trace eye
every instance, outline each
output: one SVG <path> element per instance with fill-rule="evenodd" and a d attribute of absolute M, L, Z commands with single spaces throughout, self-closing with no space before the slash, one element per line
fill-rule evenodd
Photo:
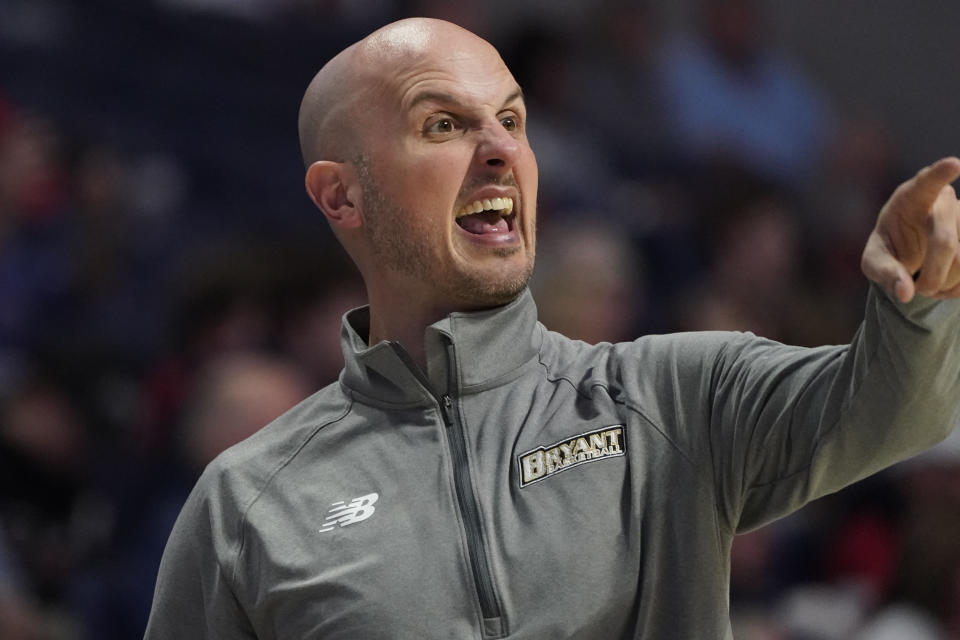
<path fill-rule="evenodd" d="M 515 131 L 520 127 L 519 122 L 517 117 L 513 115 L 503 117 L 500 121 L 502 126 L 508 131 Z"/>
<path fill-rule="evenodd" d="M 453 133 L 461 129 L 460 123 L 452 117 L 448 116 L 441 116 L 432 121 L 428 122 L 425 131 L 429 134 L 438 134 L 440 135 Z"/>

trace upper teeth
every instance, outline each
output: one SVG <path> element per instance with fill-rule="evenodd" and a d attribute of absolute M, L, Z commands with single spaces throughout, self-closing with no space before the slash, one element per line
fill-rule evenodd
<path fill-rule="evenodd" d="M 497 198 L 478 200 L 466 205 L 457 212 L 456 218 L 488 210 L 503 211 L 507 216 L 513 211 L 513 199 L 509 197 L 495 197 Z"/>

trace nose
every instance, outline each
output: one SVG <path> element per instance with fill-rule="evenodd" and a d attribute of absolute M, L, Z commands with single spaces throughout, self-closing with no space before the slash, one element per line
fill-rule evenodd
<path fill-rule="evenodd" d="M 476 149 L 476 158 L 482 169 L 498 174 L 505 173 L 512 169 L 522 149 L 522 142 L 503 127 L 498 120 L 481 129 L 481 138 Z"/>

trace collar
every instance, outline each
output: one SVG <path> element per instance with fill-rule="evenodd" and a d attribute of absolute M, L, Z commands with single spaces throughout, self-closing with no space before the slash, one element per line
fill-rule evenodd
<path fill-rule="evenodd" d="M 360 307 L 343 314 L 341 341 L 345 365 L 340 382 L 351 390 L 368 398 L 395 404 L 419 404 L 449 393 L 455 394 L 468 393 L 476 387 L 491 386 L 510 380 L 518 369 L 535 357 L 541 334 L 536 331 L 537 321 L 536 307 L 529 289 L 525 289 L 513 302 L 501 307 L 475 312 L 456 312 L 425 328 L 427 371 L 421 371 L 398 342 L 382 341 L 369 347 L 365 340 L 369 333 L 369 306 Z"/>

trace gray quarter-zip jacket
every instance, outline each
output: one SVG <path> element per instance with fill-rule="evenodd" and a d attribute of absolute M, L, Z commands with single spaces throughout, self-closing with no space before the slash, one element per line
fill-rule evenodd
<path fill-rule="evenodd" d="M 902 306 L 874 287 L 868 299 L 864 323 L 850 346 L 797 349 L 747 334 L 712 332 L 643 337 L 631 343 L 587 345 L 549 331 L 539 324 L 529 292 L 503 308 L 477 313 L 455 313 L 426 329 L 428 368 L 422 372 L 395 342 L 367 346 L 367 309 L 346 314 L 342 334 L 346 366 L 340 378 L 213 462 L 204 473 L 175 524 L 162 563 L 146 639 L 488 639 L 729 639 L 728 590 L 730 544 L 735 533 L 764 524 L 937 442 L 949 433 L 960 413 L 960 304 L 919 299 Z"/>

